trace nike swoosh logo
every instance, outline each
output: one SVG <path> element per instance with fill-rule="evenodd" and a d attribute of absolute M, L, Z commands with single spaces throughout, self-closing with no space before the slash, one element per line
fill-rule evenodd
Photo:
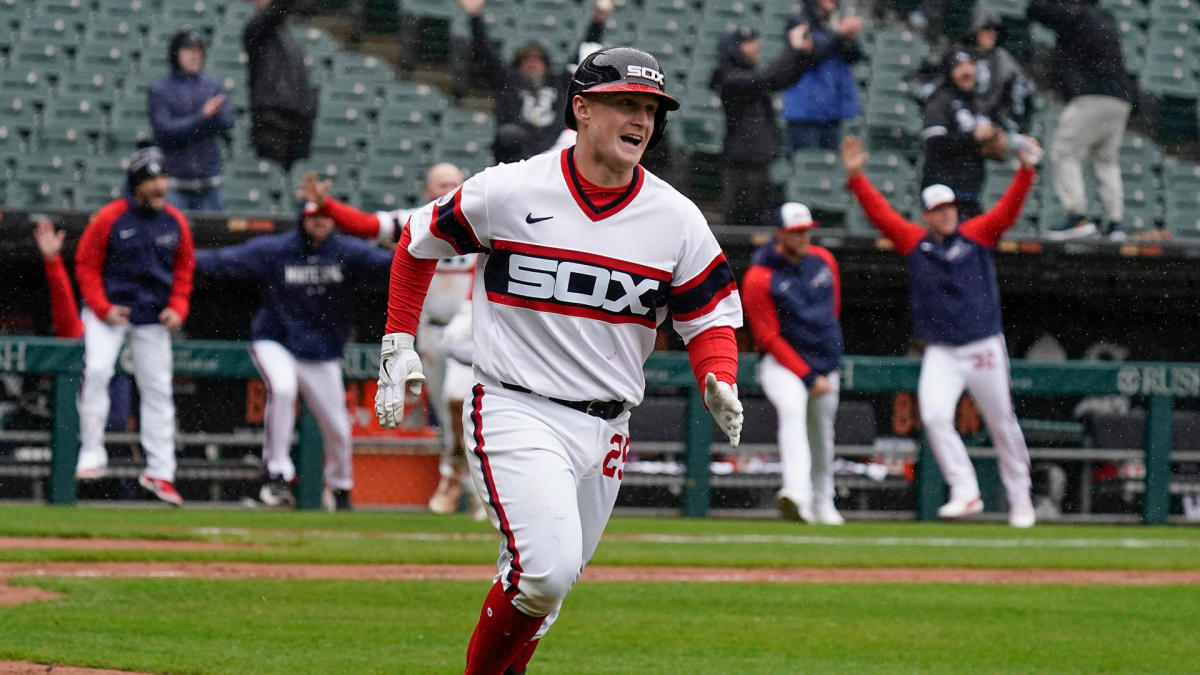
<path fill-rule="evenodd" d="M 533 224 L 547 220 L 554 218 L 551 216 L 534 218 L 532 215 L 532 212 L 527 214 L 525 221 L 529 224 Z"/>
<path fill-rule="evenodd" d="M 136 233 L 136 229 L 128 229 L 119 231 L 119 235 L 121 239 L 128 239 Z"/>

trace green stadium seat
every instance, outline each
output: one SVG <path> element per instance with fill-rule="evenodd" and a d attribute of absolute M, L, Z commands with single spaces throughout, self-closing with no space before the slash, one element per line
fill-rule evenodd
<path fill-rule="evenodd" d="M 45 121 L 71 122 L 97 131 L 104 126 L 105 113 L 100 101 L 108 99 L 98 97 L 90 93 L 62 92 L 57 97 L 47 101 L 43 117 Z"/>
<path fill-rule="evenodd" d="M 441 128 L 439 123 L 430 115 L 420 110 L 414 109 L 407 109 L 396 106 L 387 106 L 380 110 L 377 117 L 377 127 L 382 135 L 406 137 L 411 139 L 416 143 L 428 145 L 436 142 L 441 137 Z M 374 151 L 374 143 L 371 150 Z"/>
<path fill-rule="evenodd" d="M 409 167 L 418 167 L 426 165 L 429 160 L 428 152 L 437 139 L 432 133 L 425 138 L 425 142 L 415 140 L 410 133 L 402 132 L 398 133 L 384 130 L 371 142 L 369 156 L 371 162 L 393 162 L 402 164 Z"/>
<path fill-rule="evenodd" d="M 246 216 L 263 215 L 281 215 L 285 212 L 281 205 L 274 195 L 272 191 L 262 186 L 243 186 L 228 181 L 223 189 L 227 213 Z"/>
<path fill-rule="evenodd" d="M 361 209 L 371 211 L 389 211 L 405 208 L 412 208 L 418 206 L 421 200 L 420 186 L 421 179 L 409 176 L 397 178 L 369 175 L 361 178 L 359 182 L 360 203 L 356 205 Z"/>
<path fill-rule="evenodd" d="M 99 150 L 124 156 L 129 154 L 136 150 L 140 142 L 153 140 L 153 132 L 147 120 L 138 121 L 116 119 L 111 121 L 107 129 L 102 135 Z"/>
<path fill-rule="evenodd" d="M 28 150 L 29 144 L 23 134 L 17 129 L 0 120 L 0 157 L 14 157 L 18 155 L 23 154 Z M 0 174 L 4 174 L 4 169 L 0 165 Z"/>
<path fill-rule="evenodd" d="M 441 128 L 442 140 L 456 143 L 470 141 L 490 145 L 495 135 L 495 117 L 489 113 L 457 108 L 448 108 L 443 114 Z"/>
<path fill-rule="evenodd" d="M 439 160 L 452 163 L 461 169 L 465 176 L 471 176 L 494 164 L 494 160 L 490 149 L 491 141 L 483 142 L 476 140 L 444 140 L 439 147 Z"/>
<path fill-rule="evenodd" d="M 1118 22 L 1124 21 L 1136 24 L 1143 24 L 1150 19 L 1150 9 L 1140 0 L 1101 0 L 1100 6 L 1109 11 Z"/>
<path fill-rule="evenodd" d="M 122 196 L 123 192 L 122 183 L 95 182 L 91 180 L 85 180 L 76 185 L 73 193 L 72 208 L 93 212 Z"/>
<path fill-rule="evenodd" d="M 212 33 L 221 18 L 215 10 L 215 3 L 211 5 L 202 0 L 164 0 L 160 19 L 164 25 L 173 27 L 176 31 L 186 28 L 190 28 L 208 33 Z"/>
<path fill-rule="evenodd" d="M 911 201 L 919 186 L 918 177 L 913 167 L 903 155 L 893 152 L 872 152 L 865 170 L 875 187 L 899 210 L 905 210 L 911 206 Z"/>
<path fill-rule="evenodd" d="M 1024 20 L 1028 4 L 1028 0 L 988 0 L 986 10 L 993 12 L 1003 18 L 1018 20 Z M 976 3 L 977 6 L 981 3 Z"/>
<path fill-rule="evenodd" d="M 1152 42 L 1163 42 L 1177 44 L 1187 47 L 1194 44 L 1197 34 L 1197 28 L 1195 22 L 1184 20 L 1155 20 L 1150 23 L 1148 31 L 1149 37 Z"/>
<path fill-rule="evenodd" d="M 117 78 L 97 72 L 60 73 L 56 88 L 60 94 L 86 94 L 90 96 L 104 95 L 111 98 L 113 92 L 119 88 Z"/>
<path fill-rule="evenodd" d="M 375 109 L 381 106 L 382 100 L 377 82 L 343 81 L 333 80 L 321 86 L 320 96 L 322 100 L 334 103 L 352 105 L 362 109 Z"/>
<path fill-rule="evenodd" d="M 411 16 L 444 19 L 450 19 L 453 15 L 462 13 L 461 8 L 455 3 L 448 3 L 441 0 L 406 0 L 402 5 L 403 11 Z"/>
<path fill-rule="evenodd" d="M 1194 101 L 1197 97 L 1198 81 L 1195 72 L 1181 65 L 1161 62 L 1157 63 L 1147 60 L 1141 76 L 1141 86 L 1146 92 L 1161 96 L 1169 96 Z"/>
<path fill-rule="evenodd" d="M 74 17 L 51 16 L 33 16 L 26 19 L 21 23 L 20 38 L 22 42 L 38 44 L 50 44 L 65 49 L 72 47 L 78 39 L 80 25 Z"/>
<path fill-rule="evenodd" d="M 815 218 L 820 220 L 828 214 L 845 214 L 851 200 L 848 192 L 844 186 L 844 180 L 840 172 L 822 175 L 804 174 L 795 175 L 785 189 L 786 198 L 790 201 L 797 201 L 806 205 L 816 213 Z"/>
<path fill-rule="evenodd" d="M 349 183 L 354 179 L 349 169 L 350 163 L 343 162 L 340 158 L 335 158 L 316 156 L 301 161 L 293 166 L 292 174 L 299 177 L 310 171 L 315 173 L 322 179 L 332 180 L 335 189 L 348 189 Z"/>
<path fill-rule="evenodd" d="M 414 110 L 431 115 L 439 115 L 450 106 L 445 96 L 438 90 L 427 84 L 423 84 L 400 81 L 384 84 L 383 89 L 385 107 L 382 112 L 395 108 L 403 111 Z"/>
<path fill-rule="evenodd" d="M 35 9 L 36 15 L 47 17 L 60 17 L 75 20 L 86 20 L 92 9 L 92 2 L 88 0 L 37 0 Z"/>
<path fill-rule="evenodd" d="M 340 52 L 333 55 L 331 73 L 333 78 L 343 80 L 353 80 L 378 83 L 392 81 L 394 77 L 391 66 L 380 58 L 372 55 L 364 55 L 352 53 Z"/>
<path fill-rule="evenodd" d="M 9 181 L 6 187 L 4 195 L 4 204 L 10 208 L 20 208 L 24 209 L 45 208 L 70 209 L 74 207 L 73 189 L 75 183 L 63 182 L 47 182 L 35 183 L 15 182 Z"/>
<path fill-rule="evenodd" d="M 1146 47 L 1145 58 L 1148 63 L 1178 65 L 1194 72 L 1200 64 L 1200 60 L 1197 56 L 1194 46 L 1185 44 L 1159 40 L 1151 40 Z"/>
<path fill-rule="evenodd" d="M 1192 190 L 1200 194 L 1200 164 L 1183 161 L 1173 158 L 1168 158 L 1162 164 L 1161 169 L 1164 189 L 1168 190 L 1174 188 Z"/>
<path fill-rule="evenodd" d="M 120 18 L 133 22 L 146 25 L 150 25 L 158 22 L 157 5 L 153 0 L 98 0 L 99 16 Z"/>
<path fill-rule="evenodd" d="M 99 144 L 97 138 L 100 134 L 99 128 L 89 123 L 84 124 L 63 120 L 54 120 L 43 123 L 34 135 L 33 146 L 38 153 L 54 153 L 66 156 L 79 156 L 96 152 Z"/>
<path fill-rule="evenodd" d="M 111 44 L 90 43 L 81 45 L 77 48 L 75 60 L 75 72 L 95 72 L 118 77 L 123 77 L 137 71 L 138 65 L 135 54 L 132 50 Z"/>
<path fill-rule="evenodd" d="M 13 71 L 27 72 L 32 71 L 37 73 L 44 78 L 48 76 L 69 70 L 69 55 L 66 50 L 49 43 L 22 41 L 11 45 L 8 62 L 8 70 Z"/>
<path fill-rule="evenodd" d="M 912 149 L 923 124 L 918 102 L 909 97 L 893 95 L 876 94 L 868 97 L 864 110 L 864 120 L 868 128 L 868 145 L 875 148 L 908 151 Z"/>
<path fill-rule="evenodd" d="M 1163 217 L 1163 209 L 1157 198 L 1157 194 L 1152 195 L 1138 188 L 1131 189 L 1127 187 L 1125 191 L 1124 210 L 1122 225 L 1127 234 L 1151 231 L 1157 229 L 1158 220 Z"/>
<path fill-rule="evenodd" d="M 1200 9 L 1194 0 L 1149 0 L 1149 13 L 1153 20 L 1171 20 L 1186 21 L 1194 23 L 1200 22 Z"/>

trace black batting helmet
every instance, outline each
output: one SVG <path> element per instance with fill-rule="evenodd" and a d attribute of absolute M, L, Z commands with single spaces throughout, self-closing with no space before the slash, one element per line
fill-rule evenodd
<path fill-rule="evenodd" d="M 654 128 L 647 145 L 648 149 L 653 147 L 664 134 L 666 125 L 666 113 L 680 108 L 678 102 L 665 92 L 665 73 L 658 61 L 650 53 L 631 47 L 611 47 L 594 52 L 584 59 L 577 68 L 568 89 L 565 113 L 566 126 L 571 129 L 578 129 L 572 103 L 575 95 L 590 93 L 621 92 L 649 93 L 659 97 L 660 102 L 655 118 Z"/>

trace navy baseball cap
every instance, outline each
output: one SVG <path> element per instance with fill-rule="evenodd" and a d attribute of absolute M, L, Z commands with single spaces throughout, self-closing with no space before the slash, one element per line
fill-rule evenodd
<path fill-rule="evenodd" d="M 135 187 L 146 180 L 166 174 L 163 154 L 157 146 L 150 145 L 137 150 L 128 158 L 127 178 L 131 187 Z"/>

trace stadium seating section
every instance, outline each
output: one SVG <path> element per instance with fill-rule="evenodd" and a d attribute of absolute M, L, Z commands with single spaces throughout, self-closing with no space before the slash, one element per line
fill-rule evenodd
<path fill-rule="evenodd" d="M 252 215 L 290 212 L 295 171 L 315 170 L 334 179 L 334 193 L 366 208 L 390 209 L 417 204 L 423 170 L 434 160 L 453 161 L 472 173 L 490 164 L 494 119 L 489 113 L 457 108 L 434 86 L 397 79 L 393 67 L 378 57 L 348 51 L 324 29 L 300 24 L 291 28 L 304 45 L 313 80 L 321 87 L 321 103 L 311 157 L 287 176 L 274 164 L 257 160 L 249 146 L 245 56 L 240 31 L 253 6 L 248 3 L 181 0 L 0 0 L 0 179 L 0 200 L 11 206 L 93 209 L 118 192 L 122 157 L 150 134 L 144 95 L 151 81 L 165 74 L 166 45 L 174 31 L 189 25 L 209 36 L 206 71 L 224 83 L 240 120 L 225 150 L 228 210 Z M 633 44 L 656 54 L 673 77 L 669 90 L 684 103 L 668 132 L 673 149 L 692 155 L 692 165 L 716 165 L 707 155 L 720 155 L 724 123 L 720 102 L 708 87 L 719 38 L 734 26 L 749 25 L 761 30 L 766 59 L 783 49 L 783 22 L 796 9 L 796 0 L 616 0 L 617 10 L 608 21 L 606 42 Z M 872 157 L 870 173 L 901 212 L 912 213 L 914 185 L 920 174 L 920 108 L 910 94 L 906 76 L 933 51 L 919 32 L 869 21 L 862 37 L 867 59 L 856 67 L 864 113 L 851 127 L 865 138 Z M 1165 140 L 1194 138 L 1200 70 L 1200 5 L 1193 0 L 1100 0 L 1119 19 L 1127 67 L 1154 103 L 1155 128 Z M 1165 157 L 1153 139 L 1130 132 L 1121 153 L 1128 228 L 1136 231 L 1166 228 L 1181 236 L 1200 237 L 1200 166 Z M 558 64 L 571 61 L 591 9 L 583 0 L 488 0 L 483 14 L 491 35 L 505 55 L 532 38 L 542 42 Z M 770 174 L 784 196 L 810 203 L 831 225 L 841 219 L 850 230 L 870 229 L 843 189 L 835 153 L 807 152 L 775 163 Z M 1024 20 L 1026 0 L 1004 0 L 985 4 L 1004 18 L 1018 56 L 1053 43 L 1053 34 Z M 464 39 L 469 35 L 466 17 L 452 0 L 404 0 L 403 13 L 415 20 L 443 24 L 448 37 Z M 1041 179 L 1017 232 L 1033 234 L 1061 220 L 1061 209 L 1046 178 Z M 1031 130 L 1048 145 L 1060 109 L 1038 97 Z M 985 187 L 986 204 L 1000 197 L 1012 168 L 991 162 Z M 368 13 L 395 17 L 394 0 L 368 0 Z M 1088 174 L 1088 193 L 1095 197 L 1094 179 Z"/>

